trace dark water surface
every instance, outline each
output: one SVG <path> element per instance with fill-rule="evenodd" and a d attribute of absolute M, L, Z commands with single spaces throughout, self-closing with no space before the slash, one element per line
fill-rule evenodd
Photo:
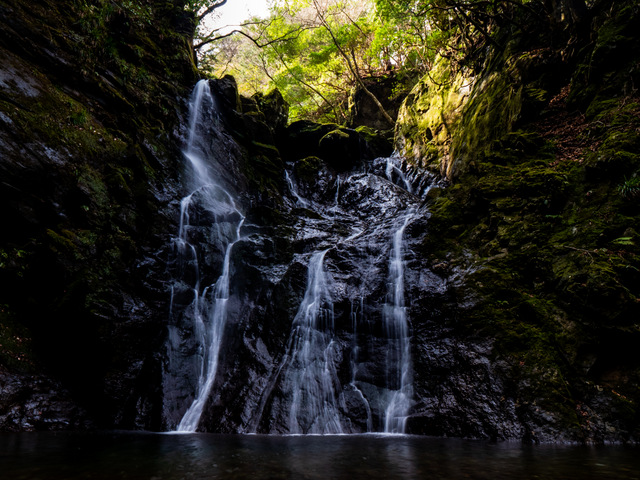
<path fill-rule="evenodd" d="M 346 436 L 256 436 L 201 434 L 163 434 L 116 432 L 99 433 L 40 433 L 0 434 L 0 479 L 150 479 L 371 479 L 415 478 L 434 479 L 499 479 L 506 478 L 529 479 L 640 479 L 640 449 L 616 446 L 598 447 L 563 446 L 524 446 L 512 443 L 491 444 L 487 442 L 405 436 L 354 435 Z"/>

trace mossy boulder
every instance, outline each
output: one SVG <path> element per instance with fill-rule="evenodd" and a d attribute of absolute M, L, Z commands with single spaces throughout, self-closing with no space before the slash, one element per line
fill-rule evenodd
<path fill-rule="evenodd" d="M 447 59 L 439 56 L 430 72 L 416 84 L 404 101 L 400 109 L 395 129 L 395 142 L 398 149 L 409 161 L 422 167 L 449 176 L 452 166 L 449 154 L 452 133 L 460 120 L 462 109 L 468 100 L 473 79 L 468 71 L 455 71 Z"/>
<path fill-rule="evenodd" d="M 336 124 L 324 124 L 304 120 L 291 123 L 280 137 L 278 143 L 284 159 L 291 162 L 311 156 L 321 157 L 326 161 L 337 171 L 347 171 L 352 169 L 361 162 L 390 155 L 392 151 L 392 147 L 389 137 L 390 131 L 379 131 L 366 127 L 361 127 L 355 130 L 343 127 Z"/>
<path fill-rule="evenodd" d="M 279 139 L 279 147 L 285 161 L 293 161 L 318 154 L 320 140 L 329 133 L 340 128 L 337 124 L 323 124 L 305 120 L 300 120 L 290 124 Z"/>
<path fill-rule="evenodd" d="M 318 143 L 318 150 L 319 156 L 323 158 L 338 171 L 347 171 L 352 169 L 361 160 L 360 149 L 360 139 L 357 133 L 353 130 L 349 131 L 342 129 L 335 129 L 323 136 Z"/>
<path fill-rule="evenodd" d="M 274 135 L 280 135 L 287 126 L 289 118 L 289 106 L 278 89 L 274 89 L 265 95 L 260 93 L 255 94 L 252 98 L 255 100 L 259 110 L 264 114 L 266 123 L 270 128 Z"/>
<path fill-rule="evenodd" d="M 360 137 L 360 142 L 361 156 L 366 159 L 372 159 L 391 156 L 393 152 L 393 130 L 376 130 L 366 126 L 360 126 L 355 129 Z"/>

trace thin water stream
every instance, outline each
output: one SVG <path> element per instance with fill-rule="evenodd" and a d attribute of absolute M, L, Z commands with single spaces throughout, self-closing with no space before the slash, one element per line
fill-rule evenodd
<path fill-rule="evenodd" d="M 207 81 L 200 81 L 195 87 L 190 104 L 190 116 L 187 142 L 183 154 L 187 160 L 189 193 L 180 201 L 181 211 L 179 230 L 176 240 L 178 263 L 182 265 L 182 277 L 175 280 L 190 286 L 193 300 L 188 310 L 192 325 L 192 335 L 197 349 L 193 354 L 197 371 L 194 395 L 176 428 L 177 432 L 196 432 L 217 372 L 220 348 L 223 341 L 224 328 L 227 320 L 227 308 L 230 286 L 230 260 L 234 246 L 239 240 L 245 217 L 237 206 L 233 194 L 223 187 L 216 177 L 207 154 L 207 130 L 215 112 L 215 100 L 212 95 Z M 201 254 L 191 241 L 192 213 L 211 218 L 208 241 L 215 243 L 223 254 L 219 273 L 213 283 L 203 285 L 203 273 L 198 262 Z M 183 340 L 174 328 L 169 337 L 171 350 L 178 350 Z M 175 289 L 172 289 L 171 305 L 174 304 Z M 169 359 L 175 355 L 170 351 Z"/>

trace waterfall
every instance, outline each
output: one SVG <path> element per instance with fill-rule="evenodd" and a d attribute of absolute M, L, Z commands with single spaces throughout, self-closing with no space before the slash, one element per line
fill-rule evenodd
<path fill-rule="evenodd" d="M 179 432 L 210 431 L 298 434 L 334 434 L 372 432 L 404 433 L 414 401 L 409 314 L 405 298 L 421 298 L 412 278 L 430 279 L 421 266 L 420 273 L 411 268 L 419 259 L 410 255 L 425 229 L 424 195 L 431 186 L 430 180 L 398 157 L 373 159 L 362 170 L 338 171 L 330 163 L 317 158 L 317 175 L 296 175 L 298 164 L 288 163 L 277 191 L 266 194 L 247 193 L 245 206 L 252 224 L 246 220 L 232 184 L 251 185 L 243 169 L 255 166 L 233 163 L 245 160 L 246 153 L 232 138 L 226 121 L 219 117 L 208 82 L 199 82 L 192 93 L 184 152 L 186 191 L 180 202 L 180 221 L 173 244 L 175 256 L 169 264 L 172 276 L 166 364 L 163 379 L 165 419 L 168 427 Z M 271 204 L 271 193 L 283 195 Z"/>
<path fill-rule="evenodd" d="M 424 198 L 428 191 L 433 185 L 433 179 L 417 167 L 408 165 L 402 158 L 394 154 L 393 156 L 383 159 L 377 159 L 378 163 L 380 161 L 384 162 L 384 173 L 387 179 L 420 198 Z"/>
<path fill-rule="evenodd" d="M 300 196 L 294 183 L 290 176 L 289 172 L 285 169 L 285 178 L 287 182 L 290 191 L 296 200 L 296 204 L 306 209 L 309 205 L 309 201 Z"/>
<path fill-rule="evenodd" d="M 192 289 L 192 303 L 184 310 L 185 322 L 191 322 L 190 326 L 185 327 L 194 337 L 191 341 L 196 344 L 195 367 L 197 378 L 193 400 L 175 429 L 180 432 L 193 432 L 197 429 L 203 410 L 212 388 L 218 368 L 219 353 L 227 317 L 227 310 L 230 293 L 231 257 L 234 246 L 239 239 L 244 217 L 236 205 L 233 195 L 214 178 L 207 148 L 207 129 L 212 123 L 216 104 L 207 81 L 199 81 L 195 88 L 190 103 L 190 117 L 187 143 L 183 155 L 188 162 L 189 186 L 190 193 L 180 201 L 180 224 L 176 241 L 178 261 L 181 266 L 182 278 L 174 280 Z M 202 285 L 204 277 L 201 273 L 200 258 L 204 255 L 198 251 L 199 244 L 191 241 L 192 233 L 204 229 L 208 230 L 206 238 L 222 255 L 219 275 L 214 282 Z M 182 344 L 186 342 L 174 321 L 169 336 L 170 341 L 169 364 L 173 361 Z M 171 310 L 173 315 L 176 292 L 172 286 Z M 198 225 L 192 225 L 191 214 L 196 214 Z"/>
<path fill-rule="evenodd" d="M 324 269 L 324 260 L 328 249 L 313 254 L 309 262 L 307 285 L 303 300 L 294 319 L 289 344 L 288 365 L 284 374 L 284 383 L 290 396 L 291 404 L 289 414 L 289 434 L 323 434 L 343 432 L 337 399 L 337 393 L 340 387 L 336 372 L 333 334 L 334 324 L 333 307 L 330 290 L 331 282 Z"/>
<path fill-rule="evenodd" d="M 399 157 L 393 156 L 385 159 L 385 176 L 392 182 L 398 184 L 410 193 L 413 193 L 413 190 L 411 180 L 403 170 L 403 162 Z"/>
<path fill-rule="evenodd" d="M 404 295 L 404 269 L 403 238 L 405 229 L 411 220 L 414 212 L 410 210 L 406 215 L 401 225 L 393 234 L 391 254 L 389 261 L 388 299 L 383 312 L 383 317 L 389 343 L 389 349 L 387 353 L 387 380 L 389 391 L 388 402 L 384 416 L 384 433 L 404 433 L 406 420 L 412 399 L 410 340 L 407 316 Z"/>

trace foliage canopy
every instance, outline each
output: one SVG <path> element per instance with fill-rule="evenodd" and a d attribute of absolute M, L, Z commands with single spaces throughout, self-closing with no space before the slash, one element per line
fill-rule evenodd
<path fill-rule="evenodd" d="M 271 5 L 271 15 L 265 19 L 252 18 L 240 28 L 222 35 L 217 31 L 200 34 L 196 42 L 202 69 L 213 76 L 233 75 L 238 80 L 241 91 L 248 95 L 278 87 L 292 107 L 292 118 L 309 118 L 342 123 L 348 118 L 348 94 L 356 87 L 368 93 L 364 78 L 393 75 L 400 90 L 410 88 L 417 78 L 428 72 L 437 54 L 448 56 L 461 64 L 472 64 L 488 45 L 501 46 L 496 31 L 518 30 L 522 35 L 544 23 L 552 30 L 574 29 L 584 16 L 587 6 L 584 0 L 274 0 Z M 206 12 L 206 4 L 215 6 L 227 0 L 191 0 L 201 12 Z"/>

